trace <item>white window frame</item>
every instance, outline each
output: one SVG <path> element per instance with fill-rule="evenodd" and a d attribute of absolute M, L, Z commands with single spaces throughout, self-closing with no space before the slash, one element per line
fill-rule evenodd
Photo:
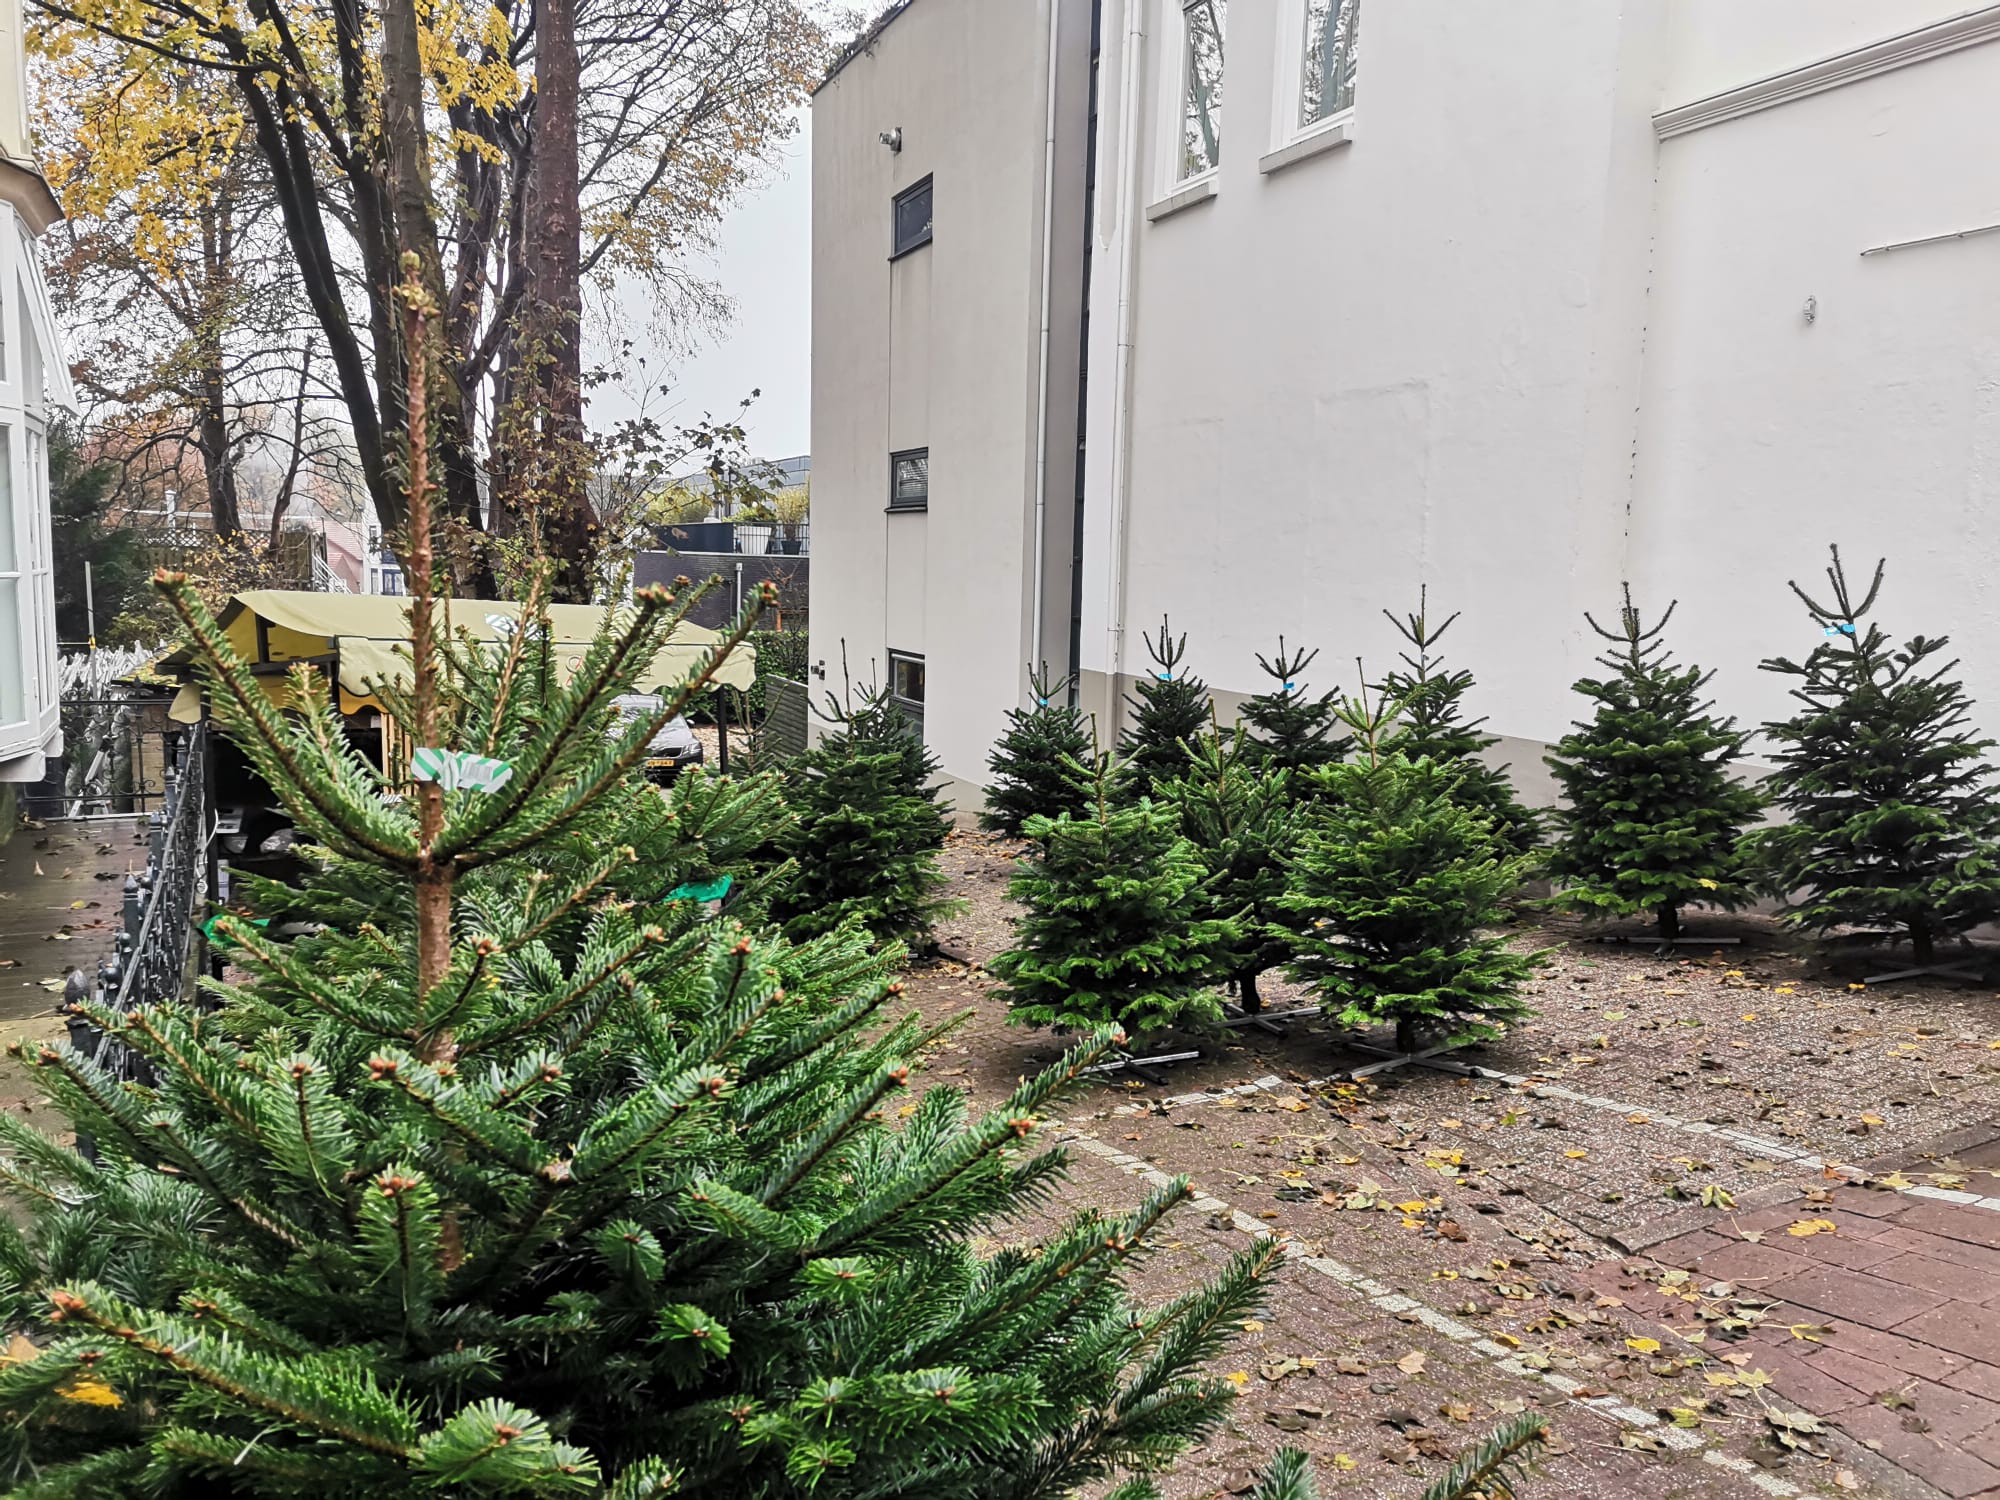
<path fill-rule="evenodd" d="M 1277 56 L 1272 93 L 1273 107 L 1270 151 L 1259 160 L 1259 170 L 1267 175 L 1293 163 L 1352 142 L 1357 103 L 1308 125 L 1299 122 L 1304 104 L 1308 14 L 1310 0 L 1280 0 Z"/>
<path fill-rule="evenodd" d="M 1183 176 L 1184 149 L 1182 125 L 1192 63 L 1185 7 L 1194 0 L 1157 0 L 1162 11 L 1158 116 L 1157 190 L 1148 217 L 1156 218 L 1214 195 L 1221 162 Z M 1224 126 L 1218 144 L 1218 159 L 1226 149 L 1230 76 L 1225 52 L 1224 83 Z M 1228 33 L 1225 19 L 1224 42 L 1226 50 Z"/>

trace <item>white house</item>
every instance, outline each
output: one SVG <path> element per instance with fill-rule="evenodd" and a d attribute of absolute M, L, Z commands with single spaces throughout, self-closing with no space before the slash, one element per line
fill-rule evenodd
<path fill-rule="evenodd" d="M 0 784 L 38 781 L 48 758 L 61 753 L 45 428 L 48 402 L 72 406 L 74 398 L 37 258 L 36 239 L 62 217 L 60 209 L 35 163 L 26 112 L 26 81 L 19 0 L 0 0 Z M 11 806 L 0 810 L 11 828 Z"/>
<path fill-rule="evenodd" d="M 1893 632 L 1953 634 L 1988 731 L 2000 724 L 2000 251 L 2000 7 L 1924 0 L 1100 0 L 911 0 L 818 91 L 814 104 L 815 655 L 916 664 L 928 738 L 953 776 L 975 784 L 1033 656 L 1071 665 L 1108 728 L 1164 611 L 1225 705 L 1264 686 L 1252 654 L 1286 638 L 1323 648 L 1312 675 L 1326 686 L 1389 665 L 1398 642 L 1381 612 L 1431 605 L 1464 614 L 1444 644 L 1531 793 L 1541 786 L 1539 752 L 1579 712 L 1569 686 L 1599 651 L 1581 616 L 1613 611 L 1622 579 L 1653 609 L 1680 598 L 1671 644 L 1712 668 L 1722 706 L 1751 722 L 1785 711 L 1784 683 L 1755 664 L 1808 651 L 1819 633 L 1784 585 L 1820 579 L 1829 541 L 1858 563 L 1890 559 L 1879 616 Z M 925 458 L 921 515 L 883 514 L 912 450 Z M 901 192 L 924 182 L 925 237 L 894 260 Z"/>

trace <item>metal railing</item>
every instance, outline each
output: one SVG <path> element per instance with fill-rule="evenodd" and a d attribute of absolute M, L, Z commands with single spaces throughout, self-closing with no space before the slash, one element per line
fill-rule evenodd
<path fill-rule="evenodd" d="M 189 957 L 196 914 L 207 888 L 208 801 L 207 726 L 200 723 L 179 743 L 168 770 L 164 808 L 149 817 L 149 852 L 145 873 L 126 878 L 123 894 L 122 919 L 113 954 L 100 965 L 93 985 L 79 971 L 71 974 L 65 1001 L 92 998 L 100 1008 L 120 1013 L 178 998 L 188 984 Z M 85 1017 L 72 1013 L 69 1022 L 72 1043 L 121 1079 L 141 1078 L 144 1064 L 120 1043 L 106 1038 Z"/>

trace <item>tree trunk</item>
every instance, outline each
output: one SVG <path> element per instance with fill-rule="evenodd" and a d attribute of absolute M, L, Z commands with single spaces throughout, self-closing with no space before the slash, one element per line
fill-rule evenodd
<path fill-rule="evenodd" d="M 1253 969 L 1239 972 L 1236 978 L 1240 1007 L 1246 1014 L 1261 1011 L 1263 1003 L 1258 988 L 1259 972 Z"/>
<path fill-rule="evenodd" d="M 535 0 L 536 89 L 534 127 L 525 204 L 526 323 L 530 342 L 518 374 L 517 402 L 528 424 L 540 427 L 529 469 L 535 493 L 527 500 L 542 519 L 542 541 L 556 563 L 554 598 L 570 602 L 588 602 L 593 590 L 597 534 L 586 485 L 588 465 L 583 418 L 581 339 L 581 233 L 578 160 L 578 103 L 580 68 L 575 35 L 575 0 Z"/>
<path fill-rule="evenodd" d="M 1934 936 L 1928 922 L 1920 920 L 1911 924 L 1909 933 L 1914 964 L 1919 967 L 1929 967 L 1935 960 Z"/>
<path fill-rule="evenodd" d="M 387 178 L 392 243 L 375 246 L 379 263 L 367 267 L 371 298 L 392 309 L 394 288 L 403 281 L 399 258 L 406 253 L 417 256 L 418 282 L 433 308 L 444 309 L 447 299 L 431 179 L 419 24 L 414 0 L 383 0 L 381 6 L 382 152 Z M 441 474 L 446 513 L 470 531 L 483 530 L 476 460 L 463 422 L 464 396 L 456 373 L 432 339 L 418 369 L 412 367 L 408 348 L 397 349 L 394 364 L 384 365 L 385 349 L 378 349 L 378 385 L 385 430 L 394 430 L 396 413 L 408 410 L 406 385 L 421 380 L 425 387 L 430 466 Z M 478 592 L 480 583 L 491 576 L 485 559 L 454 548 L 447 556 L 460 592 Z M 378 325 L 397 326 L 393 314 L 375 319 Z M 402 379 L 384 378 L 384 371 L 400 369 Z"/>

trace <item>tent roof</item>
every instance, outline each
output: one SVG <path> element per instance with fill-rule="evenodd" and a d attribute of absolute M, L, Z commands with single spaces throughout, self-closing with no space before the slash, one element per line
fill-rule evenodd
<path fill-rule="evenodd" d="M 249 661 L 279 663 L 337 656 L 340 686 L 351 700 L 367 699 L 374 683 L 408 681 L 407 645 L 409 600 L 403 597 L 257 589 L 237 594 L 223 610 L 218 621 L 240 656 Z M 695 669 L 706 652 L 721 639 L 721 632 L 682 622 L 636 685 L 637 690 L 670 690 Z M 524 612 L 520 603 L 459 598 L 440 601 L 451 631 L 480 641 L 501 642 Z M 608 610 L 602 605 L 548 605 L 552 643 L 573 671 L 602 627 Z M 713 680 L 747 690 L 754 681 L 755 650 L 746 645 L 732 651 Z M 162 667 L 186 666 L 191 656 L 185 647 L 162 659 Z"/>

